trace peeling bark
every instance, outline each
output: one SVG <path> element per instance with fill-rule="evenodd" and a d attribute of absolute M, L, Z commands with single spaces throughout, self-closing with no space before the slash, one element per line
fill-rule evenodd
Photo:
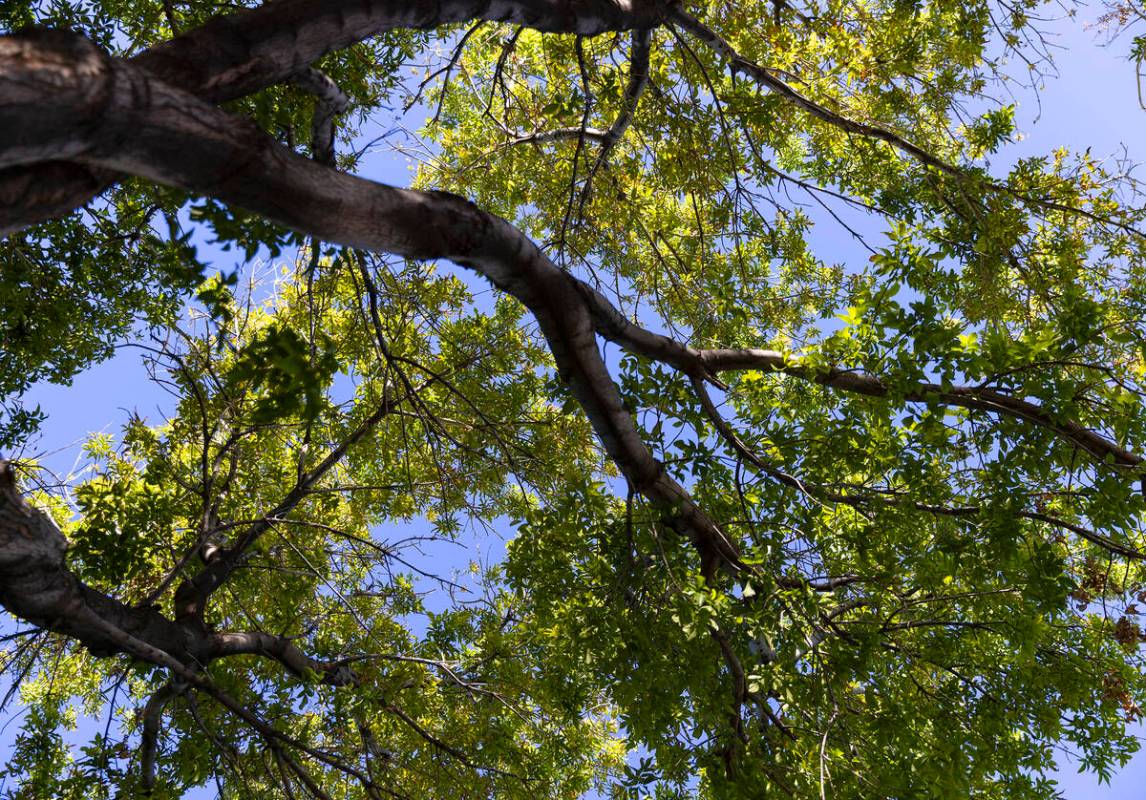
<path fill-rule="evenodd" d="M 320 163 L 332 166 L 335 162 L 334 139 L 335 135 L 334 118 L 346 110 L 351 101 L 333 80 L 320 71 L 312 67 L 302 71 L 292 79 L 295 85 L 314 96 L 315 102 L 311 130 L 311 157 Z"/>

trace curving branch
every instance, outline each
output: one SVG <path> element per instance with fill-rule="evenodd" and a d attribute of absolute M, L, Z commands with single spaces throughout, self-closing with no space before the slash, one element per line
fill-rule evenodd
<path fill-rule="evenodd" d="M 350 101 L 348 96 L 342 90 L 328 75 L 313 67 L 309 67 L 294 76 L 292 80 L 295 85 L 315 97 L 315 107 L 312 120 L 311 154 L 313 158 L 320 163 L 334 165 L 334 120 L 336 116 L 346 111 Z"/>
<path fill-rule="evenodd" d="M 22 167 L 64 157 L 93 168 L 127 173 L 220 198 L 327 241 L 419 259 L 445 258 L 476 271 L 531 310 L 554 356 L 559 372 L 588 416 L 607 453 L 637 491 L 663 510 L 676 529 L 693 539 L 709 578 L 719 566 L 739 567 L 739 549 L 651 454 L 596 347 L 598 334 L 634 352 L 674 366 L 693 378 L 711 379 L 721 371 L 768 368 L 846 391 L 884 397 L 891 390 L 875 377 L 842 371 L 814 372 L 775 352 L 760 350 L 695 350 L 631 324 L 598 292 L 559 269 L 519 230 L 454 194 L 397 189 L 346 175 L 296 155 L 245 121 L 237 119 L 123 61 L 113 60 L 79 35 L 39 31 L 0 39 L 0 167 Z M 173 622 L 152 608 L 130 608 L 85 586 L 65 567 L 65 539 L 46 516 L 25 506 L 17 491 L 11 467 L 0 472 L 0 603 L 14 615 L 77 640 L 99 655 L 124 653 L 164 666 L 205 692 L 207 685 L 189 668 L 226 655 L 251 653 L 273 658 L 298 675 L 312 668 L 337 686 L 352 681 L 345 667 L 311 660 L 284 640 L 260 634 L 210 634 L 201 624 L 202 599 L 231 572 L 259 528 L 249 530 L 229 548 L 233 557 L 212 559 L 196 579 L 193 603 Z M 929 402 L 935 399 L 1022 417 L 1055 430 L 1093 453 L 1109 452 L 1129 466 L 1142 460 L 1078 425 L 1057 421 L 1035 404 L 973 387 L 947 389 L 923 383 L 908 399 Z M 935 513 L 968 517 L 979 509 L 936 509 Z M 266 726 L 240 707 L 221 701 L 248 722 Z M 1095 542 L 1093 531 L 1070 529 Z"/>
<path fill-rule="evenodd" d="M 593 35 L 606 32 L 653 27 L 662 23 L 668 12 L 669 0 L 272 0 L 257 7 L 222 16 L 135 56 L 130 63 L 154 77 L 214 103 L 226 102 L 292 79 L 325 55 L 394 29 L 430 29 L 454 23 L 480 20 L 508 22 L 545 32 Z M 46 163 L 12 165 L 0 172 L 0 236 L 46 219 L 63 215 L 86 203 L 119 179 L 115 171 L 98 165 L 69 163 L 65 154 L 59 154 Z"/>
<path fill-rule="evenodd" d="M 954 506 L 923 503 L 908 500 L 896 493 L 862 492 L 843 493 L 799 478 L 776 468 L 743 442 L 730 423 L 723 418 L 708 392 L 704 380 L 694 374 L 690 380 L 702 409 L 718 434 L 740 459 L 781 484 L 817 501 L 850 506 L 859 509 L 881 506 L 905 505 L 916 510 L 938 516 L 967 519 L 979 517 L 985 510 L 978 506 Z M 1146 560 L 1146 552 L 1132 546 L 1121 543 L 1101 533 L 1056 516 L 1037 511 L 1018 510 L 1014 512 L 1015 517 L 1044 523 L 1073 533 L 1081 538 L 1114 554 L 1133 560 Z M 798 579 L 792 585 L 812 585 Z"/>
<path fill-rule="evenodd" d="M 940 403 L 1022 420 L 1051 431 L 1101 461 L 1128 468 L 1139 467 L 1146 461 L 1142 456 L 1126 449 L 1107 437 L 1076 422 L 1059 418 L 1045 407 L 996 389 L 973 386 L 950 386 L 920 381 L 905 387 L 891 387 L 880 378 L 863 372 L 835 367 L 815 368 L 803 365 L 791 356 L 772 350 L 749 348 L 695 349 L 670 338 L 644 329 L 628 320 L 601 294 L 583 282 L 578 287 L 592 311 L 597 333 L 632 353 L 672 366 L 689 376 L 701 376 L 723 388 L 717 376 L 721 373 L 748 370 L 781 373 L 842 391 L 874 397 L 896 396 L 913 403 Z"/>
<path fill-rule="evenodd" d="M 311 674 L 319 675 L 322 683 L 334 686 L 356 685 L 359 679 L 344 661 L 322 661 L 305 655 L 289 638 L 262 632 L 230 632 L 214 634 L 211 638 L 211 658 L 221 658 L 240 655 L 258 655 L 273 659 L 281 664 L 296 677 L 305 678 Z"/>
<path fill-rule="evenodd" d="M 774 467 L 745 444 L 730 424 L 722 417 L 707 390 L 706 381 L 722 386 L 716 376 L 723 371 L 762 370 L 782 373 L 833 388 L 874 397 L 886 397 L 893 390 L 876 376 L 837 368 L 815 369 L 803 366 L 790 357 L 776 351 L 756 349 L 729 349 L 697 350 L 628 322 L 601 294 L 587 284 L 581 283 L 579 289 L 594 311 L 598 332 L 631 352 L 675 367 L 688 376 L 701 408 L 718 433 L 739 458 L 780 483 L 816 499 L 859 508 L 877 503 L 891 506 L 903 502 L 899 498 L 839 493 L 805 482 Z M 966 386 L 944 387 L 940 384 L 918 383 L 897 395 L 909 402 L 926 403 L 937 402 L 1024 420 L 1056 433 L 1101 461 L 1123 467 L 1139 467 L 1145 460 L 1098 433 L 1072 421 L 1061 420 L 1039 405 L 990 389 Z M 1135 560 L 1146 560 L 1146 552 L 1120 543 L 1096 531 L 1055 516 L 1035 511 L 1018 511 L 1017 517 L 1041 522 L 1068 531 L 1116 555 Z M 962 518 L 977 517 L 984 510 L 976 506 L 947 506 L 910 502 L 911 508 L 936 515 Z"/>
<path fill-rule="evenodd" d="M 290 746 L 366 784 L 371 781 L 360 770 L 277 729 L 208 680 L 200 670 L 213 659 L 252 651 L 274 658 L 297 674 L 305 674 L 300 667 L 315 669 L 333 686 L 348 685 L 353 674 L 346 665 L 328 665 L 303 656 L 288 642 L 257 634 L 213 634 L 197 621 L 181 623 L 169 620 L 152 607 L 129 607 L 84 585 L 64 564 L 66 540 L 45 513 L 26 504 L 19 495 L 11 463 L 0 460 L 0 604 L 11 613 L 39 627 L 75 639 L 99 657 L 122 654 L 167 670 L 173 678 L 169 690 L 160 690 L 144 708 L 141 763 L 144 769 L 144 782 L 154 781 L 154 763 L 159 723 L 164 707 L 181 688 L 190 687 L 211 697 L 264 738 L 271 747 Z"/>
<path fill-rule="evenodd" d="M 154 79 L 129 64 L 110 59 L 80 37 L 61 34 L 39 34 L 8 38 L 0 49 L 8 78 L 1 83 L 0 165 L 28 163 L 60 156 L 121 170 L 173 186 L 212 195 L 328 241 L 420 259 L 446 258 L 477 272 L 530 308 L 549 344 L 561 374 L 581 404 L 607 452 L 638 492 L 668 512 L 697 544 L 710 575 L 716 564 L 737 565 L 739 552 L 717 524 L 697 506 L 647 449 L 596 347 L 596 333 L 695 376 L 747 368 L 777 370 L 843 390 L 879 396 L 891 393 L 879 379 L 840 370 L 813 372 L 770 350 L 698 351 L 629 323 L 601 294 L 563 272 L 513 226 L 452 194 L 397 189 L 332 171 L 295 156 L 253 127 Z M 1133 467 L 1141 459 L 1077 423 L 1059 421 L 1038 405 L 985 389 L 920 384 L 905 397 L 914 402 L 940 401 L 1022 418 L 1053 430 L 1093 454 Z"/>
<path fill-rule="evenodd" d="M 647 448 L 598 350 L 593 312 L 575 282 L 514 226 L 453 194 L 398 189 L 336 172 L 292 153 L 253 126 L 159 81 L 129 63 L 112 59 L 76 34 L 37 32 L 0 39 L 0 166 L 28 164 L 61 156 L 220 198 L 299 231 L 344 246 L 381 251 L 414 259 L 449 259 L 480 274 L 531 310 L 555 358 L 559 373 L 585 411 L 605 449 L 634 488 L 659 507 L 695 541 L 710 576 L 720 566 L 738 565 L 739 549 L 668 473 Z"/>
<path fill-rule="evenodd" d="M 62 634 L 83 644 L 96 656 L 108 656 L 123 652 L 119 642 L 108 637 L 103 629 L 89 623 L 92 618 L 101 619 L 136 638 L 145 641 L 182 663 L 200 663 L 208 657 L 208 643 L 195 632 L 168 619 L 151 606 L 132 607 L 85 586 L 65 563 L 66 539 L 48 515 L 24 502 L 17 487 L 13 465 L 0 459 L 0 604 L 14 615 L 43 629 Z"/>
<path fill-rule="evenodd" d="M 167 683 L 155 692 L 146 703 L 142 713 L 143 722 L 141 732 L 140 757 L 143 789 L 146 795 L 150 795 L 154 789 L 156 781 L 156 759 L 158 747 L 158 737 L 163 713 L 167 706 L 180 692 L 173 683 Z"/>
<path fill-rule="evenodd" d="M 165 666 L 176 664 L 185 669 L 205 666 L 214 660 L 242 654 L 257 654 L 276 660 L 299 678 L 316 672 L 327 685 L 344 686 L 355 684 L 357 679 L 346 662 L 326 662 L 306 656 L 288 638 L 264 633 L 213 633 L 197 619 L 171 621 L 152 606 L 128 606 L 85 585 L 65 566 L 66 539 L 44 512 L 27 504 L 20 495 L 11 463 L 0 461 L 0 604 L 11 613 L 43 629 L 57 632 L 81 642 L 97 657 L 128 653 Z M 156 724 L 169 697 L 160 693 L 147 705 Z M 124 644 L 129 640 L 147 645 L 147 651 L 137 652 Z"/>
<path fill-rule="evenodd" d="M 657 461 L 643 439 L 598 349 L 598 335 L 617 342 L 632 351 L 674 366 L 690 377 L 714 423 L 720 418 L 704 386 L 724 370 L 769 369 L 844 391 L 881 397 L 903 392 L 863 373 L 806 368 L 780 353 L 762 350 L 695 350 L 631 324 L 604 296 L 562 271 L 531 241 L 509 223 L 452 194 L 398 189 L 343 174 L 290 152 L 254 127 L 155 77 L 142 67 L 110 58 L 84 38 L 71 34 L 37 32 L 0 38 L 0 166 L 18 170 L 57 169 L 61 159 L 80 165 L 88 176 L 128 174 L 216 197 L 328 242 L 420 259 L 449 259 L 481 275 L 531 310 L 560 371 L 609 455 L 635 489 L 663 511 L 675 529 L 691 538 L 700 554 L 705 575 L 711 579 L 718 567 L 741 568 L 738 547 Z M 196 690 L 208 694 L 264 737 L 279 760 L 316 792 L 280 745 L 292 746 L 369 784 L 370 776 L 331 760 L 282 733 L 214 686 L 197 668 L 215 659 L 248 654 L 270 658 L 300 677 L 316 671 L 328 684 L 346 687 L 357 680 L 345 662 L 324 662 L 305 655 L 287 638 L 263 633 L 212 633 L 202 622 L 204 600 L 236 568 L 250 544 L 293 508 L 321 476 L 321 469 L 300 475 L 297 491 L 213 558 L 177 597 L 174 622 L 151 608 L 130 608 L 85 586 L 65 566 L 66 541 L 47 516 L 28 507 L 20 498 L 10 466 L 0 461 L 0 604 L 17 616 L 80 641 L 98 655 L 123 653 L 164 668 Z M 1136 467 L 1142 459 L 1075 423 L 1058 421 L 1042 407 L 992 390 L 921 383 L 904 397 L 910 402 L 944 402 L 1029 420 L 1070 439 L 1091 454 L 1111 454 L 1117 463 Z M 156 696 L 145 711 L 144 767 L 152 776 L 162 701 Z M 434 746 L 474 766 L 399 709 L 388 709 Z M 1024 517 L 1062 526 L 1111 548 L 1105 537 L 1042 514 L 1020 513 Z M 737 715 L 744 700 L 743 677 L 735 651 L 722 647 L 736 681 Z M 917 509 L 952 516 L 978 516 L 980 509 L 913 506 Z M 727 424 L 720 431 L 744 457 L 753 455 Z M 833 496 L 833 500 L 859 505 L 899 499 Z M 346 448 L 332 452 L 322 464 L 334 464 Z M 484 3 L 485 13 L 516 4 Z M 307 6 L 283 1 L 273 6 Z"/>
<path fill-rule="evenodd" d="M 952 177 L 964 177 L 966 172 L 898 134 L 880 126 L 857 121 L 829 109 L 802 94 L 764 67 L 744 57 L 722 37 L 695 17 L 678 7 L 671 14 L 670 21 L 691 34 L 729 64 L 731 71 L 743 73 L 762 86 L 814 117 L 844 131 L 885 142 L 920 162 Z"/>

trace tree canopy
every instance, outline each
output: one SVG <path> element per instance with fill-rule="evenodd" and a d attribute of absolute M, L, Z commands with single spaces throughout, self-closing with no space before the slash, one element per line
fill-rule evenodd
<path fill-rule="evenodd" d="M 1102 776 L 1129 760 L 1146 683 L 1140 650 L 1146 589 L 1146 209 L 1130 164 L 1067 149 L 1016 158 L 1015 101 L 1053 67 L 1042 25 L 1062 7 L 1033 0 L 750 0 L 242 0 L 15 0 L 0 6 L 0 446 L 0 601 L 9 616 L 3 634 L 4 708 L 24 710 L 0 791 L 13 798 L 179 798 L 205 786 L 222 798 L 926 797 L 1051 798 L 1062 748 Z M 85 444 L 86 469 L 61 479 L 25 455 L 45 419 L 24 397 L 36 381 L 65 382 L 130 342 L 172 399 L 167 419 L 123 418 L 121 432 Z M 371 181 L 368 155 L 379 139 L 416 159 L 410 188 Z M 455 571 L 442 546 L 490 535 L 507 538 L 504 555 Z M 1146 14 L 1136 1 L 1093 10 L 1124 26 Z M 249 264 L 233 274 L 210 262 L 224 247 Z"/>

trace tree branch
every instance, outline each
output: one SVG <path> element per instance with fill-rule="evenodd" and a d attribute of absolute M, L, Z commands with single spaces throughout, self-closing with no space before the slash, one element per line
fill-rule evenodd
<path fill-rule="evenodd" d="M 54 158 L 61 152 L 95 166 L 112 168 L 187 190 L 209 194 L 326 241 L 418 259 L 445 258 L 477 272 L 523 303 L 533 314 L 553 353 L 559 372 L 586 413 L 606 451 L 635 488 L 679 522 L 697 544 L 708 575 L 720 564 L 736 567 L 739 551 L 712 519 L 700 509 L 648 450 L 597 348 L 593 313 L 575 281 L 548 259 L 535 244 L 505 220 L 485 212 L 454 194 L 398 189 L 342 174 L 297 156 L 244 120 L 237 119 L 149 76 L 132 65 L 110 59 L 81 36 L 38 33 L 0 39 L 0 166 Z"/>
<path fill-rule="evenodd" d="M 46 514 L 27 505 L 19 495 L 11 463 L 0 460 L 0 604 L 12 614 L 41 627 L 79 641 L 97 656 L 123 654 L 168 670 L 175 680 L 208 694 L 262 736 L 272 747 L 290 746 L 368 785 L 369 777 L 339 759 L 315 749 L 273 727 L 201 675 L 199 669 L 213 659 L 249 652 L 274 658 L 300 677 L 313 669 L 330 685 L 343 686 L 356 682 L 347 664 L 322 662 L 307 657 L 285 638 L 256 633 L 211 634 L 197 620 L 183 625 L 166 619 L 152 607 L 132 608 L 86 587 L 64 566 L 65 539 Z M 155 758 L 160 719 L 164 707 L 179 690 L 171 683 L 148 700 L 143 713 L 141 761 L 144 787 L 154 786 Z"/>
<path fill-rule="evenodd" d="M 141 733 L 140 758 L 143 790 L 149 796 L 154 789 L 156 781 L 156 758 L 159 732 L 163 713 L 166 707 L 179 693 L 173 683 L 167 683 L 154 693 L 145 705 L 142 714 L 143 721 Z"/>
<path fill-rule="evenodd" d="M 257 7 L 214 18 L 202 26 L 156 46 L 132 58 L 133 64 L 156 78 L 217 104 L 290 80 L 323 56 L 384 32 L 401 29 L 428 29 L 465 21 L 483 20 L 509 22 L 546 32 L 591 35 L 612 31 L 652 27 L 664 20 L 669 0 L 420 0 L 272 0 Z M 97 166 L 67 163 L 65 154 L 50 163 L 17 165 L 0 171 L 0 236 L 66 213 L 85 204 L 119 178 L 115 171 Z"/>
<path fill-rule="evenodd" d="M 1098 433 L 1072 421 L 1058 419 L 1044 407 L 996 390 L 971 386 L 944 387 L 940 384 L 922 382 L 909 385 L 902 395 L 904 400 L 915 403 L 935 402 L 1024 420 L 1053 431 L 1100 460 L 1110 459 L 1119 466 L 1134 467 L 1143 464 L 1142 457 L 1125 449 Z M 779 372 L 843 391 L 875 397 L 884 397 L 893 393 L 893 389 L 877 377 L 861 372 L 837 368 L 815 369 L 802 366 L 795 360 L 776 351 L 753 349 L 693 350 L 692 355 L 711 373 L 748 369 Z"/>
<path fill-rule="evenodd" d="M 725 61 L 734 72 L 742 72 L 758 83 L 814 117 L 844 131 L 885 142 L 920 162 L 950 176 L 965 177 L 965 171 L 943 160 L 902 136 L 882 127 L 860 122 L 828 109 L 799 92 L 765 68 L 745 58 L 723 38 L 687 12 L 678 7 L 672 12 L 670 20 L 694 36 Z"/>
<path fill-rule="evenodd" d="M 575 141 L 581 139 L 603 142 L 608 135 L 607 131 L 593 128 L 567 127 L 540 131 L 529 134 L 521 134 L 510 140 L 507 145 L 511 146 L 530 143 L 539 144 L 561 141 Z"/>
<path fill-rule="evenodd" d="M 356 685 L 358 680 L 351 668 L 343 661 L 328 662 L 312 658 L 306 655 L 288 638 L 263 632 L 231 632 L 214 634 L 211 638 L 211 658 L 222 658 L 239 655 L 259 655 L 276 660 L 297 677 L 304 678 L 311 673 L 317 673 L 325 684 L 336 686 Z"/>
<path fill-rule="evenodd" d="M 97 656 L 108 656 L 122 652 L 120 645 L 88 622 L 93 617 L 102 619 L 183 663 L 198 663 L 207 657 L 207 642 L 194 636 L 194 632 L 166 618 L 153 607 L 130 607 L 83 584 L 67 567 L 65 561 L 66 540 L 47 514 L 26 504 L 19 494 L 12 465 L 0 459 L 0 604 L 15 616 L 41 628 L 59 633 L 78 641 Z"/>
<path fill-rule="evenodd" d="M 629 80 L 623 96 L 621 111 L 605 135 L 599 159 L 604 162 L 612 148 L 623 136 L 631 124 L 641 97 L 648 85 L 652 32 L 647 29 L 633 31 L 630 56 Z"/>
<path fill-rule="evenodd" d="M 952 178 L 975 181 L 992 190 L 1012 197 L 1021 203 L 1053 211 L 1080 216 L 1101 224 L 1109 224 L 1135 236 L 1144 237 L 1146 233 L 1126 222 L 1105 217 L 1081 207 L 1060 203 L 1048 197 L 1035 197 L 995 180 L 949 162 L 904 136 L 880 125 L 862 122 L 830 109 L 799 92 L 767 68 L 744 57 L 724 38 L 678 6 L 672 12 L 668 20 L 692 34 L 727 63 L 731 71 L 745 74 L 756 83 L 774 93 L 811 116 L 845 132 L 885 142 L 916 161 Z"/>
<path fill-rule="evenodd" d="M 1143 457 L 1124 448 L 1105 436 L 1074 421 L 1059 419 L 1045 407 L 997 390 L 971 386 L 944 387 L 940 384 L 921 382 L 895 389 L 877 377 L 866 373 L 834 367 L 824 369 L 803 366 L 795 359 L 777 351 L 747 348 L 698 350 L 659 334 L 653 333 L 629 321 L 602 295 L 587 284 L 581 283 L 579 289 L 590 307 L 598 333 L 633 353 L 674 367 L 689 376 L 702 375 L 722 388 L 723 384 L 713 378 L 723 372 L 754 370 L 785 374 L 842 391 L 874 397 L 885 397 L 895 393 L 909 403 L 935 402 L 1022 420 L 1050 430 L 1101 461 L 1110 460 L 1120 467 L 1138 467 L 1144 463 Z"/>
<path fill-rule="evenodd" d="M 648 85 L 652 30 L 644 29 L 633 31 L 630 55 L 630 69 L 628 83 L 622 99 L 622 108 L 618 116 L 600 140 L 601 148 L 596 159 L 585 178 L 577 216 L 583 216 L 584 208 L 593 191 L 593 182 L 598 172 L 607 164 L 610 153 L 623 136 L 631 124 L 641 97 Z"/>
<path fill-rule="evenodd" d="M 334 118 L 346 110 L 350 102 L 349 98 L 329 76 L 314 67 L 309 67 L 294 76 L 292 80 L 295 85 L 314 96 L 315 104 L 312 121 L 311 153 L 313 158 L 320 163 L 334 165 Z"/>

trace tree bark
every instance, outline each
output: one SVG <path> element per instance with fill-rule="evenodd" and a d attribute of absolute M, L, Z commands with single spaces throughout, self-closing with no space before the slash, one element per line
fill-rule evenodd
<path fill-rule="evenodd" d="M 379 0 L 273 0 L 258 7 L 215 18 L 203 26 L 139 54 L 130 62 L 158 79 L 214 103 L 230 101 L 292 78 L 324 55 L 390 30 L 435 28 L 454 23 L 485 19 L 521 25 L 545 32 L 590 35 L 612 31 L 655 27 L 669 14 L 669 0 Z M 0 236 L 79 208 L 119 179 L 114 171 L 61 160 L 0 170 Z"/>
<path fill-rule="evenodd" d="M 594 314 L 579 281 L 562 271 L 512 225 L 453 194 L 398 189 L 341 173 L 295 154 L 260 131 L 253 123 L 230 115 L 156 79 L 138 67 L 112 59 L 79 34 L 37 31 L 0 39 L 0 166 L 21 166 L 62 156 L 98 169 L 111 169 L 224 200 L 328 242 L 420 259 L 445 258 L 474 270 L 523 303 L 533 314 L 553 353 L 559 372 L 586 413 L 607 453 L 636 490 L 650 500 L 696 545 L 708 576 L 720 565 L 738 566 L 739 550 L 648 450 L 597 348 Z M 6 584 L 0 602 L 18 617 L 74 637 L 101 654 L 124 650 L 82 621 L 90 615 L 70 613 L 77 602 L 91 607 L 120 629 L 179 660 L 201 661 L 211 655 L 197 615 L 173 622 L 148 609 L 130 609 L 83 586 L 64 566 L 64 539 L 45 517 L 24 507 L 10 478 L 5 488 L 5 515 L 0 521 L 0 565 L 42 576 Z M 21 539 L 25 518 L 37 521 L 31 550 Z"/>
<path fill-rule="evenodd" d="M 91 625 L 93 615 L 120 630 L 163 651 L 183 664 L 204 663 L 211 652 L 211 644 L 204 629 L 176 624 L 151 607 L 131 607 L 86 586 L 67 567 L 65 561 L 66 539 L 46 513 L 30 506 L 21 499 L 11 464 L 0 460 L 0 604 L 15 616 L 37 626 L 76 639 L 97 656 L 108 656 L 122 652 L 121 644 L 109 637 L 106 629 Z"/>

